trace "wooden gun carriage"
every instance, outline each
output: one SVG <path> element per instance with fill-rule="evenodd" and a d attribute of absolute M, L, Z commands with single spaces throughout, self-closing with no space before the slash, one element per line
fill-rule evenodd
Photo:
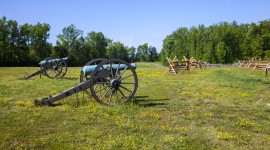
<path fill-rule="evenodd" d="M 81 70 L 80 83 L 68 89 L 53 96 L 48 98 L 44 98 L 41 100 L 35 100 L 35 105 L 51 105 L 55 102 L 81 91 L 85 92 L 91 96 L 99 103 L 106 106 L 122 105 L 132 100 L 136 92 L 138 86 L 138 82 L 137 75 L 135 71 L 136 67 L 136 63 L 131 63 L 131 64 L 119 59 L 107 59 L 99 58 L 88 62 Z"/>
<path fill-rule="evenodd" d="M 21 80 L 25 80 L 37 75 L 41 74 L 44 75 L 49 78 L 53 79 L 57 78 L 61 78 L 66 75 L 67 69 L 67 64 L 66 62 L 68 58 L 67 57 L 65 58 L 54 57 L 50 57 L 45 59 L 39 63 L 41 69 L 31 74 L 24 77 L 20 78 Z"/>

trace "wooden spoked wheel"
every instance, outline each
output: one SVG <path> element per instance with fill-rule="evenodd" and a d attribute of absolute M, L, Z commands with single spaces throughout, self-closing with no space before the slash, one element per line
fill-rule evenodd
<path fill-rule="evenodd" d="M 128 63 L 122 60 L 118 59 L 107 59 L 109 60 L 102 61 L 95 69 L 92 74 L 90 78 L 90 88 L 91 94 L 97 102 L 103 105 L 110 106 L 121 105 L 126 103 L 130 101 L 134 96 L 136 92 L 138 86 L 138 82 L 137 75 L 134 68 Z"/>
<path fill-rule="evenodd" d="M 92 60 L 91 60 L 84 65 L 85 66 L 97 65 L 103 61 L 108 59 L 102 58 L 97 58 Z M 80 78 L 80 83 L 86 81 L 86 80 L 90 80 L 91 74 L 83 74 L 85 73 L 81 71 Z M 83 91 L 85 92 L 85 93 L 91 96 L 91 93 L 89 88 Z"/>
<path fill-rule="evenodd" d="M 62 78 L 67 72 L 67 65 L 65 61 L 58 57 L 48 57 L 50 58 L 45 58 L 44 61 L 47 61 L 42 65 L 39 67 L 42 69 L 44 67 L 48 68 L 43 72 L 41 73 L 44 75 L 52 79 L 58 78 Z M 58 61 L 53 61 L 51 60 L 55 60 L 54 59 Z"/>

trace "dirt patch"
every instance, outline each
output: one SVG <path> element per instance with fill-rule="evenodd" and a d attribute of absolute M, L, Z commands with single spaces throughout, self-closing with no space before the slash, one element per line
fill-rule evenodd
<path fill-rule="evenodd" d="M 270 103 L 269 103 L 266 105 L 270 107 Z"/>

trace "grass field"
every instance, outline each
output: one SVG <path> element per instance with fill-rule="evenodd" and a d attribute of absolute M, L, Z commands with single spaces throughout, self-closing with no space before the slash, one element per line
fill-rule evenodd
<path fill-rule="evenodd" d="M 34 99 L 48 97 L 79 83 L 79 68 L 68 68 L 68 72 L 63 79 L 55 80 L 44 77 L 35 76 L 29 80 L 16 80 L 25 75 L 35 71 L 39 68 L 0 68 L 0 149 L 227 149 L 270 149 L 270 76 L 266 78 L 263 72 L 235 67 L 226 67 L 212 68 L 182 72 L 176 75 L 166 73 L 166 68 L 161 68 L 148 64 L 138 64 L 136 71 L 139 79 L 139 86 L 135 98 L 132 103 L 119 107 L 108 108 L 101 105 L 82 93 L 78 94 L 57 102 L 55 107 L 38 107 L 32 104 Z"/>

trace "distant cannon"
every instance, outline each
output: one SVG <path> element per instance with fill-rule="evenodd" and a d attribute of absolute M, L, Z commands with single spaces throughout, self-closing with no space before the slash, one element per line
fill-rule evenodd
<path fill-rule="evenodd" d="M 88 62 L 81 70 L 80 80 L 79 84 L 68 89 L 53 96 L 48 98 L 44 98 L 41 100 L 36 100 L 34 101 L 36 105 L 52 105 L 56 101 L 58 101 L 64 98 L 79 92 L 84 91 L 95 99 L 99 103 L 106 106 L 122 105 L 130 101 L 134 96 L 136 92 L 138 85 L 137 73 L 135 72 L 136 66 L 135 62 L 130 64 L 122 60 L 118 59 L 107 59 L 99 58 Z"/>
<path fill-rule="evenodd" d="M 36 75 L 42 74 L 52 79 L 59 78 L 61 78 L 66 74 L 67 70 L 67 64 L 66 62 L 68 58 L 66 57 L 67 58 L 51 57 L 48 58 L 46 58 L 39 63 L 41 69 L 27 76 L 20 78 L 21 80 L 25 80 L 30 78 Z"/>

